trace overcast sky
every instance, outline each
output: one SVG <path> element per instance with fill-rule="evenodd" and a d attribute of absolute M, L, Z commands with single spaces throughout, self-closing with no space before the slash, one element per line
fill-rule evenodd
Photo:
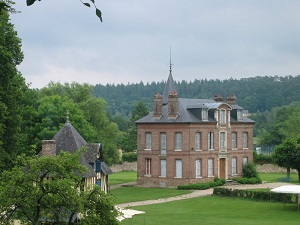
<path fill-rule="evenodd" d="M 95 9 L 86 7 L 78 0 L 42 0 L 29 7 L 26 6 L 26 0 L 17 0 L 15 8 L 23 12 L 12 16 L 12 21 L 22 41 L 25 58 L 19 69 L 25 78 L 27 83 L 31 82 L 33 88 L 40 88 L 46 86 L 50 81 L 61 82 L 74 82 L 95 84 L 130 83 L 149 82 L 166 80 L 169 74 L 170 46 L 172 50 L 173 76 L 175 80 L 215 79 L 242 78 L 258 76 L 293 75 L 300 75 L 300 0 L 138 0 L 94 0 L 103 13 L 103 23 L 95 16 Z"/>

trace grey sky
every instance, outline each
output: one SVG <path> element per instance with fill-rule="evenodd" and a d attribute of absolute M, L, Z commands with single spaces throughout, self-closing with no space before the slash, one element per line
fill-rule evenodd
<path fill-rule="evenodd" d="M 50 81 L 69 82 L 75 81 L 81 83 L 86 82 L 91 84 L 152 82 L 166 80 L 168 75 L 169 54 L 170 44 L 172 49 L 173 76 L 175 80 L 215 79 L 240 78 L 257 76 L 292 75 L 298 75 L 300 70 L 300 1 L 296 0 L 146 0 L 96 0 L 97 5 L 103 12 L 103 24 L 96 16 L 94 10 L 83 6 L 79 0 L 43 0 L 30 7 L 26 7 L 26 0 L 17 0 L 15 8 L 23 12 L 12 16 L 12 20 L 22 41 L 25 58 L 19 69 L 28 82 L 32 82 L 32 87 L 39 88 L 47 85 Z"/>

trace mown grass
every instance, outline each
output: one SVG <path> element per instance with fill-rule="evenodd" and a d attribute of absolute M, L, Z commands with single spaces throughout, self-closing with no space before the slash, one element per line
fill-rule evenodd
<path fill-rule="evenodd" d="M 183 224 L 194 225 L 202 224 L 209 225 L 280 225 L 284 224 L 293 225 L 299 224 L 300 214 L 297 210 L 297 206 L 292 204 L 287 204 L 263 202 L 258 202 L 238 199 L 234 199 L 211 196 L 201 197 L 159 204 L 135 207 L 133 209 L 144 211 L 146 213 L 141 215 L 136 215 L 131 219 L 127 219 L 121 222 L 122 225 L 130 224 L 139 225 L 156 225 L 160 224 L 169 225 L 181 225 Z"/>
<path fill-rule="evenodd" d="M 262 181 L 275 182 L 281 181 L 279 180 L 282 179 L 286 178 L 286 173 L 259 173 L 259 177 L 260 177 Z M 291 182 L 294 183 L 298 183 L 298 174 L 292 173 L 291 176 Z"/>
<path fill-rule="evenodd" d="M 114 185 L 119 184 L 132 182 L 136 182 L 137 178 L 137 172 L 131 171 L 122 171 L 124 172 L 119 172 L 109 175 L 109 185 Z"/>
<path fill-rule="evenodd" d="M 172 197 L 187 194 L 193 192 L 189 190 L 182 190 L 167 188 L 149 188 L 129 187 L 120 187 L 122 188 L 118 188 L 110 190 L 110 194 L 114 196 L 115 196 L 117 205 L 118 204 L 131 202 L 148 200 Z"/>

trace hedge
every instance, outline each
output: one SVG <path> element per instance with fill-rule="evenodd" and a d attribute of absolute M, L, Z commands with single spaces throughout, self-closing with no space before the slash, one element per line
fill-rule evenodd
<path fill-rule="evenodd" d="M 233 189 L 225 188 L 215 187 L 213 191 L 213 195 L 228 197 L 240 198 L 251 199 L 261 201 L 269 201 L 276 202 L 293 203 L 296 201 L 292 199 L 293 195 L 291 194 L 287 194 L 270 192 L 253 190 L 247 190 Z"/>
<path fill-rule="evenodd" d="M 233 180 L 241 184 L 261 184 L 262 182 L 262 181 L 259 177 L 255 177 L 249 178 L 241 177 L 243 178 L 233 178 Z"/>
<path fill-rule="evenodd" d="M 126 152 L 124 153 L 123 153 L 122 157 L 122 161 L 130 162 L 134 162 L 137 161 L 137 156 L 136 152 Z"/>
<path fill-rule="evenodd" d="M 213 187 L 220 186 L 224 185 L 225 184 L 225 180 L 223 179 L 215 178 L 213 182 L 197 183 L 185 185 L 179 185 L 177 188 L 180 190 L 205 190 Z"/>

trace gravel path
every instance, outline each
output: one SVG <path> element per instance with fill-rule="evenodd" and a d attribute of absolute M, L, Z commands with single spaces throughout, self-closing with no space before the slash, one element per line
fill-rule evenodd
<path fill-rule="evenodd" d="M 160 199 L 142 201 L 126 203 L 116 205 L 117 207 L 122 208 L 138 206 L 156 204 L 168 202 L 192 198 L 211 195 L 213 192 L 213 188 L 205 190 L 196 190 L 189 194 L 182 195 L 178 196 Z M 286 183 L 278 182 L 275 183 L 267 183 L 252 185 L 236 185 L 226 186 L 227 188 L 240 189 L 247 189 L 266 188 L 275 188 L 284 185 L 288 184 Z"/>

